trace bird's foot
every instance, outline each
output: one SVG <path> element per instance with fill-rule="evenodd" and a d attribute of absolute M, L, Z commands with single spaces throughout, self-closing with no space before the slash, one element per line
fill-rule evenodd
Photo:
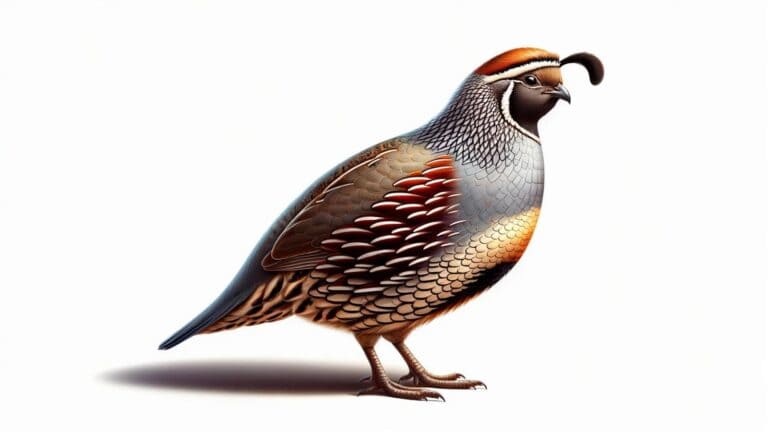
<path fill-rule="evenodd" d="M 457 373 L 446 374 L 442 375 L 432 374 L 426 371 L 422 373 L 428 376 L 433 379 L 437 380 L 441 380 L 452 381 L 461 379 L 465 378 L 463 374 Z M 409 372 L 408 374 L 401 376 L 398 380 L 399 383 L 404 384 L 418 384 L 418 378 L 412 373 L 414 372 Z"/>
<path fill-rule="evenodd" d="M 428 372 L 423 372 L 431 377 L 431 378 L 439 380 L 457 380 L 465 378 L 463 374 L 458 373 L 454 373 L 441 375 L 431 374 Z M 398 379 L 398 383 L 403 384 L 410 384 L 414 385 L 418 384 L 417 379 L 410 371 L 408 374 L 402 376 Z M 371 381 L 371 377 L 370 375 L 360 379 L 359 383 L 365 383 Z"/>
<path fill-rule="evenodd" d="M 373 386 L 358 393 L 358 396 L 365 395 L 378 395 L 413 400 L 436 401 L 446 401 L 440 393 L 426 389 L 417 387 L 405 386 L 394 382 L 387 378 L 385 379 L 379 379 L 375 380 Z"/>
<path fill-rule="evenodd" d="M 429 387 L 455 389 L 487 389 L 487 387 L 482 381 L 465 379 L 464 375 L 457 373 L 442 375 L 438 375 L 432 374 L 425 370 L 417 371 L 412 370 L 407 374 L 399 379 L 399 383 L 403 384 L 409 387 Z"/>

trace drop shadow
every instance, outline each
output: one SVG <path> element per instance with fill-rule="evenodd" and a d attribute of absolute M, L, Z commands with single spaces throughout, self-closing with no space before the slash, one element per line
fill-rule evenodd
<path fill-rule="evenodd" d="M 170 389 L 209 392 L 290 394 L 354 394 L 367 386 L 360 380 L 371 374 L 367 368 L 346 365 L 252 361 L 192 361 L 143 365 L 114 370 L 106 373 L 103 377 L 106 381 L 117 384 L 162 389 Z"/>

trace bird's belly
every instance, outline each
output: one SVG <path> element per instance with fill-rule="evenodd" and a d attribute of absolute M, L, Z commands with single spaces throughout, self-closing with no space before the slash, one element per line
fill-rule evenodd
<path fill-rule="evenodd" d="M 471 236 L 464 247 L 466 254 L 471 256 L 472 261 L 481 262 L 491 266 L 502 263 L 514 263 L 518 261 L 527 247 L 534 231 L 538 219 L 540 208 L 532 207 L 525 211 L 509 217 L 504 217 L 493 223 L 484 230 Z"/>
<path fill-rule="evenodd" d="M 524 252 L 533 233 L 539 213 L 539 208 L 533 208 L 515 215 L 501 219 L 484 230 L 449 248 L 441 255 L 430 260 L 428 266 L 419 270 L 417 276 L 404 284 L 402 288 L 393 288 L 393 291 L 403 293 L 395 303 L 399 304 L 397 311 L 390 312 L 383 310 L 377 315 L 354 323 L 351 327 L 356 332 L 382 334 L 399 331 L 421 325 L 448 311 L 461 305 L 495 283 L 510 270 Z"/>
<path fill-rule="evenodd" d="M 500 219 L 483 230 L 470 235 L 452 247 L 445 250 L 444 254 L 431 260 L 427 272 L 420 273 L 421 287 L 444 292 L 454 296 L 464 293 L 479 292 L 493 284 L 519 260 L 527 247 L 535 228 L 539 213 L 539 208 L 532 208 L 516 215 Z M 494 273 L 493 281 L 489 281 L 483 276 L 490 271 Z"/>

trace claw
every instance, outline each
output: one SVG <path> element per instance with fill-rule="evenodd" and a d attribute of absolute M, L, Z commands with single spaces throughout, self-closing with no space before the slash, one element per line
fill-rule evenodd
<path fill-rule="evenodd" d="M 428 402 L 436 402 L 438 401 L 445 402 L 445 398 L 440 394 L 439 393 L 435 395 L 437 396 L 426 396 L 424 400 Z"/>
<path fill-rule="evenodd" d="M 367 382 L 371 380 L 371 376 L 368 376 L 363 378 L 358 382 L 363 383 Z"/>

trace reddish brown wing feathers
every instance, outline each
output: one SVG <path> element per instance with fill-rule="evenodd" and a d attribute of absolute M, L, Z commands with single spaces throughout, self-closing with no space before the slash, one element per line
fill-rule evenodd
<path fill-rule="evenodd" d="M 435 158 L 434 154 L 420 146 L 401 141 L 393 143 L 386 143 L 380 146 L 381 150 L 370 153 L 371 155 L 340 172 L 320 193 L 304 206 L 286 226 L 262 261 L 263 269 L 270 271 L 287 271 L 310 270 L 327 258 L 330 253 L 320 242 L 329 238 L 333 230 L 352 223 L 357 217 L 378 211 L 380 208 L 372 208 L 386 193 L 401 189 L 392 185 L 410 173 L 425 169 L 425 163 Z"/>
<path fill-rule="evenodd" d="M 380 324 L 419 319 L 412 306 L 400 301 L 399 296 L 418 290 L 417 286 L 405 286 L 406 282 L 418 280 L 417 273 L 427 267 L 430 260 L 443 254 L 445 248 L 453 246 L 452 238 L 458 235 L 458 227 L 463 221 L 458 219 L 456 180 L 452 157 L 439 156 L 426 162 L 423 170 L 414 172 L 394 182 L 391 191 L 383 195 L 382 199 L 372 204 L 369 212 L 354 219 L 352 223 L 336 227 L 328 238 L 321 242 L 321 247 L 329 253 L 326 259 L 315 267 L 310 276 L 320 281 L 308 292 L 321 312 L 315 319 L 349 322 L 369 318 Z"/>
<path fill-rule="evenodd" d="M 369 158 L 365 159 L 344 171 L 335 178 L 290 221 L 275 241 L 270 251 L 261 262 L 264 269 L 271 271 L 291 271 L 311 269 L 327 255 L 319 246 L 318 241 L 326 236 L 328 232 L 334 225 L 347 222 L 355 211 L 355 198 L 365 203 L 365 193 L 377 191 L 355 190 L 355 182 L 369 168 L 387 154 L 396 151 L 395 149 L 386 149 Z M 343 190 L 353 185 L 352 190 Z M 374 194 L 368 201 L 376 198 Z"/>
<path fill-rule="evenodd" d="M 325 262 L 317 266 L 311 276 L 327 280 L 330 285 L 320 289 L 320 293 L 341 292 L 373 292 L 385 289 L 376 282 L 388 280 L 391 276 L 416 268 L 444 247 L 452 245 L 451 238 L 458 233 L 453 229 L 454 215 L 457 211 L 454 173 L 451 157 L 443 156 L 428 162 L 426 169 L 403 178 L 393 184 L 393 191 L 384 194 L 383 198 L 372 205 L 369 214 L 358 217 L 352 223 L 336 228 L 328 239 L 321 241 L 321 247 L 330 253 Z"/>

